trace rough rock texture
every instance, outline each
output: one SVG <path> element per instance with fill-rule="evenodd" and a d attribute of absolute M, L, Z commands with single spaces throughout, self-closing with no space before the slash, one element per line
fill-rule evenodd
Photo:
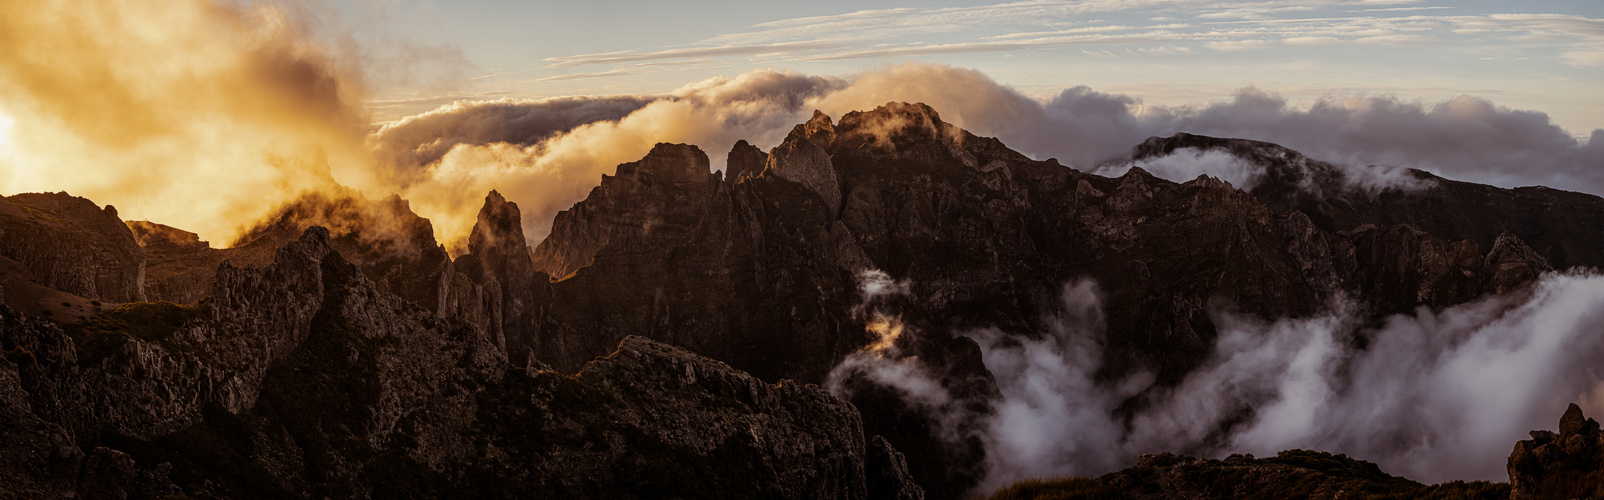
<path fill-rule="evenodd" d="M 1022 336 L 1044 331 L 1058 307 L 1063 284 L 1086 277 L 1099 283 L 1107 306 L 1108 340 L 1103 369 L 1110 376 L 1143 369 L 1172 385 L 1206 357 L 1216 338 L 1210 308 L 1225 307 L 1268 318 L 1312 315 L 1340 293 L 1383 293 L 1375 312 L 1452 305 L 1489 291 L 1510 290 L 1534 279 L 1546 266 L 1512 236 L 1495 255 L 1401 225 L 1333 232 L 1300 212 L 1278 211 L 1259 197 L 1207 176 L 1182 184 L 1159 179 L 1138 168 L 1118 178 L 1102 177 L 1027 158 L 990 138 L 974 136 L 942 121 L 928 105 L 894 103 L 871 111 L 848 113 L 837 123 L 818 113 L 770 153 L 763 173 L 721 179 L 707 173 L 704 157 L 691 146 L 660 145 L 640 163 L 623 165 L 586 199 L 557 217 L 552 234 L 535 248 L 537 267 L 562 278 L 551 283 L 532 350 L 537 361 L 571 371 L 631 333 L 681 345 L 769 380 L 788 378 L 817 382 L 845 356 L 868 345 L 858 274 L 874 268 L 908 284 L 907 298 L 891 307 L 915 335 L 906 351 L 941 372 L 941 382 L 961 400 L 979 401 L 978 416 L 997 394 L 972 342 L 952 335 L 967 328 L 994 327 Z M 980 444 L 933 441 L 934 423 L 887 395 L 857 386 L 851 401 L 864 412 L 866 429 L 906 451 L 910 470 L 933 498 L 960 496 L 983 474 Z M 737 145 L 730 158 L 756 158 L 751 150 Z M 639 165 L 678 165 L 665 174 Z"/>
<path fill-rule="evenodd" d="M 882 436 L 875 436 L 868 441 L 867 460 L 869 474 L 866 479 L 869 498 L 896 500 L 921 500 L 925 498 L 924 491 L 915 482 L 908 470 L 905 456 L 896 450 Z"/>
<path fill-rule="evenodd" d="M 830 152 L 826 150 L 833 139 L 835 131 L 829 117 L 816 110 L 813 118 L 803 124 L 796 126 L 784 142 L 769 154 L 763 173 L 801 184 L 818 196 L 828 210 L 831 217 L 838 213 L 841 203 L 841 194 L 835 170 L 832 166 Z"/>
<path fill-rule="evenodd" d="M 249 252 L 243 249 L 214 249 L 194 233 L 149 221 L 127 221 L 126 224 L 145 253 L 147 259 L 145 289 L 147 298 L 185 304 L 196 303 L 210 294 L 217 266 L 225 260 L 231 260 L 240 265 L 263 265 L 272 256 L 266 251 Z"/>
<path fill-rule="evenodd" d="M 1508 460 L 1508 471 L 1512 488 L 1511 499 L 1590 498 L 1604 498 L 1604 436 L 1597 421 L 1584 416 L 1580 408 L 1572 402 L 1559 421 L 1559 433 L 1545 430 L 1533 430 L 1530 434 L 1533 439 L 1517 442 Z"/>
<path fill-rule="evenodd" d="M 155 223 L 136 221 L 127 222 L 150 260 L 146 290 L 150 299 L 191 305 L 211 295 L 218 265 L 227 260 L 237 266 L 264 266 L 272 262 L 276 249 L 299 238 L 306 229 L 316 226 L 331 230 L 331 246 L 361 268 L 381 291 L 392 293 L 437 314 L 464 318 L 478 325 L 500 328 L 493 320 L 496 304 L 492 304 L 492 293 L 457 270 L 447 252 L 434 239 L 431 223 L 412 212 L 407 202 L 395 196 L 379 201 L 366 200 L 354 192 L 329 194 L 313 193 L 287 203 L 277 213 L 247 231 L 230 248 L 214 248 L 191 233 Z"/>
<path fill-rule="evenodd" d="M 87 356 L 52 368 L 62 383 L 22 373 L 37 404 L 29 410 L 84 439 L 111 433 L 136 460 L 172 461 L 175 482 L 192 486 L 209 477 L 253 478 L 215 487 L 320 496 L 440 493 L 464 485 L 536 484 L 555 494 L 600 488 L 495 464 L 550 463 L 578 454 L 610 464 L 644 461 L 678 473 L 637 480 L 680 484 L 687 497 L 701 491 L 670 480 L 727 465 L 678 454 L 711 442 L 649 438 L 638 428 L 532 410 L 523 413 L 486 410 L 556 401 L 633 422 L 613 395 L 590 401 L 592 379 L 566 377 L 634 335 L 690 349 L 766 380 L 820 383 L 841 360 L 874 342 L 860 282 L 865 271 L 881 270 L 906 290 L 874 304 L 907 326 L 900 353 L 923 361 L 968 416 L 984 417 L 999 394 L 974 342 L 959 335 L 969 328 L 994 327 L 1010 335 L 1034 336 L 1052 326 L 1064 284 L 1085 277 L 1097 281 L 1106 306 L 1107 343 L 1100 376 L 1154 372 L 1159 388 L 1177 382 L 1208 356 L 1217 335 L 1210 313 L 1223 309 L 1270 318 L 1312 315 L 1340 296 L 1362 297 L 1372 314 L 1451 305 L 1485 294 L 1518 290 L 1550 266 L 1584 260 L 1593 247 L 1568 247 L 1567 232 L 1592 223 L 1543 221 L 1559 233 L 1525 233 L 1501 217 L 1473 220 L 1413 212 L 1452 209 L 1451 198 L 1354 198 L 1339 187 L 1341 172 L 1270 145 L 1216 140 L 1281 168 L 1248 193 L 1208 176 L 1177 184 L 1136 169 L 1114 179 L 1030 158 L 944 122 L 928 105 L 895 103 L 832 120 L 818 113 L 769 154 L 743 143 L 729 151 L 728 175 L 710 173 L 707 156 L 693 146 L 660 144 L 640 161 L 621 165 L 581 202 L 556 217 L 550 237 L 529 249 L 516 205 L 491 192 L 463 255 L 452 261 L 403 201 L 327 196 L 298 200 L 229 249 L 203 249 L 183 233 L 135 224 L 160 284 L 145 287 L 153 297 L 181 303 L 110 310 L 66 329 Z M 877 435 L 904 452 L 905 469 L 932 499 L 962 496 L 984 475 L 984 448 L 976 439 L 953 443 L 937 439 L 938 423 L 869 380 L 843 382 L 863 421 L 858 438 Z M 297 347 L 288 362 L 253 326 L 228 335 L 214 312 L 236 306 L 244 266 L 265 266 L 311 224 L 331 227 L 324 246 L 342 258 L 296 274 L 339 292 L 264 321 L 308 321 L 307 332 L 281 330 Z M 1584 198 L 1477 187 L 1471 200 L 1546 203 L 1513 210 L 1543 220 L 1591 214 Z M 855 455 L 870 463 L 861 491 L 911 496 L 897 485 L 902 463 L 870 445 Z M 155 392 L 149 415 L 128 415 L 126 396 L 89 396 L 91 386 Z M 486 437 L 503 428 L 545 429 L 568 437 L 509 442 Z M 498 375 L 481 364 L 486 344 L 509 363 L 533 376 Z M 116 335 L 118 322 L 145 318 L 173 328 Z M 415 360 L 430 349 L 464 361 L 453 369 Z M 191 458 L 214 441 L 228 443 L 229 456 L 207 461 Z M 255 362 L 204 346 L 207 334 L 224 339 Z M 787 454 L 723 438 L 730 453 Z M 395 378 L 420 377 L 392 401 L 381 397 Z M 18 272 L 5 275 L 6 294 L 31 282 Z M 616 469 L 574 469 L 579 477 L 606 477 Z M 396 400 L 431 409 L 397 416 Z M 1164 138 L 1143 145 L 1154 151 L 1174 150 Z M 68 316 L 94 312 L 74 304 Z M 774 485 L 799 481 L 775 474 Z M 326 394 L 357 394 L 350 402 Z"/>
<path fill-rule="evenodd" d="M 510 359 L 521 362 L 540 330 L 541 306 L 549 302 L 547 288 L 549 277 L 534 270 L 528 246 L 522 232 L 521 214 L 516 204 L 508 202 L 497 192 L 490 191 L 470 235 L 468 254 L 457 259 L 452 265 L 475 283 L 482 294 L 482 299 L 488 306 L 485 313 L 489 323 L 481 323 L 499 337 Z"/>
<path fill-rule="evenodd" d="M 133 460 L 125 453 L 103 447 L 95 447 L 86 451 L 78 446 L 69 432 L 59 425 L 42 419 L 33 412 L 30 394 L 23 389 L 23 381 L 19 371 L 39 362 L 36 354 L 25 347 L 7 342 L 0 342 L 0 349 L 4 355 L 0 360 L 0 498 L 122 498 L 131 493 L 153 496 L 174 491 L 166 483 L 163 470 L 147 471 L 142 475 L 135 471 Z M 59 329 L 46 322 L 25 319 L 8 307 L 0 306 L 0 330 L 8 333 L 7 338 L 21 334 L 25 336 L 60 335 Z"/>
<path fill-rule="evenodd" d="M 33 412 L 64 427 L 81 441 L 108 432 L 144 437 L 170 433 L 197 422 L 205 406 L 215 404 L 234 412 L 253 406 L 270 362 L 285 356 L 308 335 L 310 321 L 322 299 L 319 263 L 330 251 L 326 231 L 314 230 L 300 241 L 281 248 L 273 265 L 264 269 L 236 268 L 226 263 L 218 269 L 215 290 L 208 304 L 198 307 L 158 303 L 130 303 L 59 330 L 4 331 L 6 345 L 18 346 L 32 353 L 36 362 L 22 368 L 26 388 L 33 397 Z"/>
<path fill-rule="evenodd" d="M 1482 254 L 1476 245 L 1468 241 L 1446 242 L 1413 226 L 1401 225 L 1378 228 L 1368 224 L 1344 233 L 1352 243 L 1358 270 L 1352 280 L 1360 298 L 1368 303 L 1375 313 L 1388 314 L 1407 312 L 1420 304 L 1440 308 L 1471 301 L 1486 294 L 1508 293 L 1536 280 L 1542 272 L 1551 271 L 1546 261 L 1511 233 L 1505 233 L 1498 238 L 1492 251 Z"/>
<path fill-rule="evenodd" d="M 711 178 L 708 157 L 696 147 L 687 145 L 658 144 L 641 161 L 619 165 L 614 176 L 603 176 L 600 185 L 593 189 L 587 199 L 560 213 L 554 219 L 552 232 L 563 236 L 544 240 L 532 252 L 535 268 L 559 280 L 567 277 L 580 268 L 591 265 L 597 252 L 610 246 L 634 243 L 640 239 L 671 240 L 683 239 L 698 221 L 698 209 Z"/>
<path fill-rule="evenodd" d="M 1508 498 L 1510 486 L 1500 483 L 1474 482 L 1452 482 L 1428 486 L 1383 472 L 1375 464 L 1339 455 L 1303 450 L 1288 450 L 1269 458 L 1257 459 L 1250 455 L 1233 455 L 1223 460 L 1201 459 L 1169 454 L 1143 455 L 1134 467 L 1100 477 L 1096 480 L 1117 490 L 1119 498 L 1142 499 L 1237 498 L 1297 498 L 1320 499 L 1358 498 L 1394 498 L 1399 499 L 1432 498 L 1499 499 Z"/>
<path fill-rule="evenodd" d="M 748 143 L 744 140 L 740 140 L 732 148 L 727 157 L 724 181 L 730 185 L 741 181 L 743 177 L 755 176 L 762 172 L 768 160 L 768 154 L 755 146 Z"/>
<path fill-rule="evenodd" d="M 888 482 L 908 475 L 894 460 L 870 462 L 859 415 L 854 408 L 816 387 L 786 381 L 772 385 L 713 360 L 639 337 L 626 337 L 612 355 L 589 363 L 577 376 L 513 368 L 494 333 L 470 321 L 439 316 L 382 288 L 338 252 L 328 230 L 316 226 L 277 252 L 272 264 L 261 269 L 220 265 L 209 300 L 195 306 L 166 303 L 129 303 L 62 328 L 0 308 L 0 433 L 0 497 L 66 494 L 94 497 L 132 496 L 373 498 L 466 496 L 580 498 L 869 498 L 868 476 L 886 491 L 918 491 L 916 486 Z"/>
<path fill-rule="evenodd" d="M 1421 189 L 1395 189 L 1355 188 L 1348 182 L 1342 169 L 1275 144 L 1239 139 L 1225 139 L 1181 133 L 1167 138 L 1153 137 L 1134 149 L 1131 156 L 1136 159 L 1168 155 L 1181 148 L 1226 151 L 1264 169 L 1265 175 L 1250 192 L 1277 211 L 1298 210 L 1308 215 L 1317 226 L 1328 231 L 1347 231 L 1368 223 L 1380 226 L 1409 224 L 1447 241 L 1466 240 L 1482 248 L 1492 248 L 1505 232 L 1518 236 L 1555 268 L 1564 269 L 1576 266 L 1604 267 L 1604 197 L 1537 186 L 1508 189 L 1446 179 L 1416 169 L 1405 169 L 1401 176 Z"/>
<path fill-rule="evenodd" d="M 108 205 L 103 209 L 91 201 L 62 193 L 24 193 L 0 199 L 0 255 L 22 264 L 38 284 L 73 295 L 110 302 L 144 301 L 145 256 L 131 233 L 118 217 L 116 209 Z"/>

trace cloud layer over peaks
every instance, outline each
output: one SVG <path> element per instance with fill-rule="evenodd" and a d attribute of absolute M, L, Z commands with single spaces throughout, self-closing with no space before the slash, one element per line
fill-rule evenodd
<path fill-rule="evenodd" d="M 435 221 L 446 243 L 466 235 L 483 192 L 497 188 L 524 209 L 526 232 L 533 242 L 545 237 L 554 214 L 578 201 L 618 164 L 639 159 L 657 142 L 684 142 L 701 146 L 718 169 L 733 142 L 742 138 L 764 148 L 776 146 L 789 130 L 818 109 L 834 117 L 896 101 L 928 103 L 946 120 L 980 135 L 995 136 L 1013 148 L 1040 159 L 1052 157 L 1090 172 L 1113 161 L 1116 167 L 1133 147 L 1152 136 L 1168 136 L 1180 132 L 1273 142 L 1350 169 L 1350 179 L 1376 183 L 1366 164 L 1419 168 L 1450 178 L 1510 187 L 1537 184 L 1598 194 L 1604 190 L 1604 131 L 1595 131 L 1591 141 L 1578 141 L 1540 112 L 1508 109 L 1476 96 L 1460 96 L 1434 103 L 1407 101 L 1388 96 L 1332 97 L 1299 108 L 1270 91 L 1247 87 L 1225 100 L 1189 107 L 1146 106 L 1138 96 L 1099 92 L 1083 86 L 1070 87 L 1047 99 L 1033 99 L 975 70 L 909 62 L 839 78 L 763 69 L 691 83 L 667 94 L 462 102 L 388 124 L 368 136 L 368 144 L 384 162 L 375 177 L 388 179 L 425 216 Z M 1154 174 L 1185 182 L 1201 172 L 1224 177 L 1240 187 L 1250 187 L 1257 173 L 1249 166 L 1217 154 L 1202 154 L 1151 164 Z"/>

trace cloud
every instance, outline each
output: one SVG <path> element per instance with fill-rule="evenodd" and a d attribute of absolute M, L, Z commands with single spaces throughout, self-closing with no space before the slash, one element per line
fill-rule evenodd
<path fill-rule="evenodd" d="M 998 137 L 1011 147 L 1038 158 L 1055 158 L 1078 169 L 1116 176 L 1131 164 L 1125 156 L 1146 138 L 1181 132 L 1273 142 L 1343 167 L 1351 184 L 1371 190 L 1404 185 L 1401 167 L 1420 168 L 1449 178 L 1507 186 L 1538 184 L 1604 194 L 1604 141 L 1578 141 L 1540 112 L 1503 108 L 1481 97 L 1461 96 L 1440 102 L 1406 101 L 1384 95 L 1332 96 L 1298 108 L 1272 92 L 1249 87 L 1224 100 L 1196 106 L 1153 106 L 1132 95 L 1099 92 L 1084 86 L 1071 87 L 1047 98 L 1031 98 L 975 70 L 932 64 L 910 63 L 877 68 L 844 78 L 820 77 L 775 70 L 759 70 L 692 83 L 667 94 L 530 100 L 465 101 L 386 125 L 367 138 L 385 167 L 373 177 L 394 180 L 393 190 L 414 201 L 418 213 L 435 221 L 442 241 L 450 245 L 468 231 L 483 191 L 498 189 L 524 209 L 526 234 L 536 243 L 547 233 L 553 215 L 580 200 L 618 164 L 639 159 L 655 142 L 686 142 L 702 146 L 719 169 L 730 145 L 741 138 L 765 148 L 775 146 L 793 126 L 806 120 L 815 108 L 835 117 L 895 101 L 924 102 L 937 109 L 943 119 L 980 135 Z M 1249 166 L 1218 153 L 1191 153 L 1143 163 L 1154 174 L 1181 182 L 1205 172 L 1247 189 L 1258 175 Z"/>
<path fill-rule="evenodd" d="M 805 121 L 811 111 L 804 106 L 809 99 L 840 88 L 843 80 L 770 70 L 755 70 L 733 77 L 721 77 L 692 83 L 663 95 L 561 98 L 535 101 L 509 100 L 458 103 L 387 125 L 369 136 L 368 143 L 383 162 L 382 174 L 395 181 L 393 189 L 412 202 L 413 209 L 433 222 L 440 241 L 458 252 L 472 226 L 484 192 L 495 189 L 520 205 L 531 244 L 545 238 L 556 212 L 570 208 L 621 163 L 636 161 L 659 142 L 700 144 L 719 168 L 729 147 L 742 138 L 758 144 L 776 145 L 793 125 Z"/>
<path fill-rule="evenodd" d="M 1508 447 L 1531 429 L 1551 428 L 1553 419 L 1570 401 L 1585 401 L 1604 387 L 1595 361 L 1604 355 L 1604 340 L 1593 334 L 1597 322 L 1604 318 L 1604 275 L 1581 272 L 1546 275 L 1529 291 L 1483 299 L 1435 313 L 1428 311 L 1390 317 L 1381 328 L 1367 329 L 1353 307 L 1338 302 L 1325 316 L 1269 322 L 1216 312 L 1222 333 L 1212 359 L 1135 418 L 1129 444 L 1132 451 L 1181 443 L 1201 444 L 1199 451 L 1217 455 L 1230 452 L 1272 453 L 1289 448 L 1313 448 L 1374 461 L 1390 472 L 1430 483 L 1458 479 L 1502 480 Z M 1216 446 L 1201 443 L 1196 428 L 1222 424 L 1244 408 L 1252 409 L 1252 418 L 1231 430 L 1227 443 Z"/>
<path fill-rule="evenodd" d="M 1094 55 L 1127 48 L 1139 54 L 1144 47 L 1118 47 L 1122 45 L 1166 44 L 1195 51 L 1207 47 L 1223 52 L 1305 45 L 1378 45 L 1413 48 L 1428 45 L 1450 46 L 1465 51 L 1519 51 L 1560 58 L 1574 67 L 1598 66 L 1601 19 L 1559 14 L 1426 15 L 1430 11 L 1450 8 L 1412 6 L 1413 1 L 1352 2 L 1341 0 L 1295 0 L 1274 2 L 1167 0 L 1015 1 L 979 6 L 878 9 L 771 21 L 751 26 L 748 30 L 715 35 L 690 46 L 643 52 L 625 51 L 547 58 L 549 68 L 707 57 L 805 61 L 902 58 L 920 56 L 1037 50 L 1068 46 L 1103 45 L 1084 52 Z M 1123 24 L 1090 18 L 1106 14 Z M 1165 14 L 1143 19 L 1142 14 Z"/>
<path fill-rule="evenodd" d="M 1209 313 L 1220 331 L 1211 357 L 1174 387 L 1156 387 L 1151 373 L 1138 372 L 1119 379 L 1098 378 L 1106 336 L 1101 295 L 1095 283 L 1080 279 L 1064 286 L 1058 315 L 1047 319 L 1044 332 L 1006 332 L 993 328 L 954 332 L 975 339 L 1002 396 L 985 411 L 957 404 L 919 357 L 868 351 L 850 356 L 831 373 L 834 391 L 843 387 L 839 380 L 853 377 L 884 385 L 938 422 L 982 422 L 982 426 L 958 426 L 937 436 L 953 444 L 974 436 L 985 444 L 988 469 L 981 493 L 1021 478 L 1103 474 L 1132 465 L 1139 453 L 1176 452 L 1219 458 L 1232 453 L 1270 455 L 1293 447 L 1341 453 L 1378 463 L 1386 471 L 1424 482 L 1502 479 L 1507 449 L 1530 429 L 1549 428 L 1568 402 L 1580 401 L 1588 412 L 1604 411 L 1604 373 L 1596 365 L 1604 346 L 1593 325 L 1604 319 L 1604 275 L 1591 272 L 1548 273 L 1529 289 L 1432 312 L 1425 310 L 1370 323 L 1354 305 L 1339 296 L 1324 313 L 1311 317 L 1270 320 L 1237 315 L 1221 305 Z"/>
<path fill-rule="evenodd" d="M 585 96 L 544 99 L 519 99 L 507 98 L 484 101 L 457 101 L 423 113 L 385 124 L 368 136 L 368 145 L 373 148 L 381 162 L 393 166 L 403 186 L 410 184 L 424 166 L 437 162 L 457 144 L 484 145 L 495 143 L 531 145 L 589 123 L 618 120 L 663 96 L 637 96 L 589 97 Z"/>
<path fill-rule="evenodd" d="M 88 2 L 5 3 L 0 10 L 0 113 L 15 120 L 10 156 L 0 160 L 0 191 L 64 190 L 117 206 L 125 217 L 154 219 L 188 228 L 213 241 L 228 241 L 239 229 L 297 193 L 332 185 L 331 175 L 355 178 L 363 155 L 365 78 L 350 55 L 319 42 L 302 11 L 258 4 L 243 8 L 201 0 L 172 0 L 157 6 L 132 1 Z"/>
<path fill-rule="evenodd" d="M 1202 175 L 1208 175 L 1227 182 L 1238 189 L 1249 190 L 1256 186 L 1265 172 L 1259 167 L 1226 151 L 1214 150 L 1199 150 L 1192 148 L 1178 148 L 1171 155 L 1138 161 L 1136 165 L 1159 177 L 1167 179 L 1194 179 Z M 1097 170 L 1100 175 L 1120 176 L 1131 166 L 1121 162 L 1114 168 Z"/>

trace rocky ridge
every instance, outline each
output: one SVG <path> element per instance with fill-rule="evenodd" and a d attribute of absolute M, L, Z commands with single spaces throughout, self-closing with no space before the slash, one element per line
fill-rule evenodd
<path fill-rule="evenodd" d="M 20 263 L 28 272 L 32 281 L 40 285 L 84 298 L 112 302 L 144 301 L 145 256 L 130 231 L 124 225 L 113 206 L 102 208 L 91 201 L 63 193 L 24 193 L 0 199 L 0 256 Z"/>
<path fill-rule="evenodd" d="M 1540 186 L 1509 189 L 1447 179 L 1416 169 L 1400 169 L 1396 179 L 1382 183 L 1350 178 L 1362 169 L 1346 169 L 1314 159 L 1282 146 L 1259 141 L 1210 137 L 1183 133 L 1165 138 L 1155 137 L 1134 148 L 1130 156 L 1133 161 L 1170 155 L 1178 150 L 1225 151 L 1258 167 L 1265 175 L 1249 192 L 1277 211 L 1302 211 L 1319 227 L 1328 231 L 1348 231 L 1367 224 L 1386 226 L 1406 224 L 1448 241 L 1466 241 L 1490 249 L 1505 232 L 1518 237 L 1557 269 L 1579 266 L 1604 267 L 1604 198 Z"/>
<path fill-rule="evenodd" d="M 1477 243 L 1452 241 L 1410 226 L 1359 226 L 1338 231 L 1322 227 L 1302 212 L 1278 210 L 1259 197 L 1207 176 L 1176 184 L 1135 168 L 1119 178 L 1102 177 L 1023 157 L 994 139 L 975 136 L 942 121 L 928 105 L 893 103 L 875 110 L 845 114 L 838 123 L 818 113 L 766 156 L 747 145 L 731 149 L 731 176 L 706 175 L 706 158 L 692 146 L 659 144 L 641 163 L 623 165 L 573 209 L 557 215 L 551 235 L 536 247 L 536 267 L 558 277 L 533 351 L 537 360 L 570 369 L 630 332 L 690 348 L 766 378 L 821 381 L 824 370 L 875 340 L 864 329 L 857 275 L 875 269 L 909 285 L 908 296 L 894 311 L 910 330 L 908 355 L 942 362 L 943 384 L 961 398 L 984 401 L 996 395 L 972 341 L 951 334 L 964 328 L 997 327 L 1021 336 L 1044 330 L 1055 309 L 1060 287 L 1071 279 L 1090 278 L 1105 285 L 1109 339 L 1104 365 L 1109 376 L 1140 369 L 1159 373 L 1160 384 L 1176 382 L 1212 349 L 1215 333 L 1209 311 L 1221 303 L 1267 318 L 1310 316 L 1340 293 L 1366 299 L 1373 314 L 1452 305 L 1528 283 L 1549 266 L 1512 234 L 1495 240 L 1496 251 L 1485 253 Z M 865 426 L 906 450 L 916 478 L 934 492 L 963 492 L 979 475 L 980 451 L 953 452 L 952 443 L 928 443 L 933 424 L 883 395 L 852 401 L 865 411 Z"/>
<path fill-rule="evenodd" d="M 149 417 L 81 418 L 70 408 L 33 408 L 81 437 L 109 432 L 139 460 L 167 460 L 185 478 L 244 477 L 292 495 L 365 496 L 375 479 L 407 474 L 429 478 L 397 482 L 417 494 L 445 491 L 488 472 L 471 466 L 450 470 L 437 455 L 473 464 L 500 463 L 503 443 L 457 424 L 478 403 L 474 419 L 555 431 L 588 425 L 585 416 L 551 428 L 552 412 L 507 417 L 481 408 L 524 404 L 531 390 L 556 395 L 577 387 L 561 380 L 636 335 L 697 352 L 768 381 L 822 382 L 830 368 L 877 339 L 865 329 L 863 273 L 878 270 L 906 286 L 906 295 L 883 305 L 908 326 L 900 350 L 937 368 L 941 385 L 982 416 L 998 395 L 974 342 L 953 332 L 984 326 L 1031 337 L 1053 319 L 1063 283 L 1085 277 L 1102 284 L 1109 305 L 1104 376 L 1146 369 L 1172 384 L 1206 356 L 1215 339 L 1210 310 L 1223 305 L 1266 318 L 1309 316 L 1340 294 L 1364 298 L 1372 314 L 1451 305 L 1529 284 L 1554 261 L 1510 231 L 1477 243 L 1427 225 L 1336 224 L 1328 212 L 1298 210 L 1257 188 L 1247 193 L 1209 176 L 1178 184 L 1136 169 L 1113 179 L 1027 158 L 998 142 L 946 124 L 928 105 L 896 103 L 832 120 L 818 112 L 769 153 L 740 142 L 729 152 L 728 173 L 709 173 L 707 156 L 694 146 L 659 144 L 643 160 L 622 165 L 572 209 L 557 215 L 551 236 L 529 249 L 516 205 L 490 192 L 464 255 L 453 260 L 432 238 L 432 229 L 397 198 L 375 202 L 336 192 L 297 200 L 228 249 L 203 248 L 192 235 L 154 224 L 129 223 L 150 262 L 146 294 L 178 304 L 108 312 L 79 333 L 118 332 L 116 321 L 152 316 L 178 322 L 172 331 L 95 345 L 98 368 L 57 366 L 81 378 L 42 387 L 71 399 L 80 382 L 164 391 L 194 399 Z M 271 265 L 283 245 L 299 245 L 314 225 L 329 228 L 317 281 L 337 294 L 316 301 L 308 333 L 286 361 L 275 341 L 254 337 L 243 350 L 271 360 L 264 365 L 222 359 L 197 345 L 230 320 L 216 320 L 218 285 L 233 270 Z M 984 451 L 975 443 L 951 443 L 935 437 L 935 422 L 860 380 L 850 400 L 863 419 L 858 437 L 884 435 L 852 451 L 868 462 L 862 491 L 910 496 L 909 476 L 936 499 L 961 496 L 983 475 Z M 434 407 L 440 416 L 368 418 L 372 405 L 322 401 L 323 408 L 294 401 L 321 391 L 379 394 L 374 401 Z M 395 366 L 435 366 L 434 350 L 475 368 L 429 368 L 426 383 L 452 395 L 383 398 L 385 384 L 416 375 Z M 167 359 L 148 343 L 183 347 L 172 366 L 149 365 L 168 379 L 131 382 L 108 366 L 133 348 L 145 359 Z M 214 470 L 188 456 L 233 433 L 261 437 L 228 445 L 233 454 Z M 394 343 L 423 333 L 449 330 L 450 344 L 397 350 Z M 318 464 L 244 460 L 265 450 L 285 456 L 315 456 Z M 520 378 L 483 365 L 487 345 L 500 362 L 533 375 Z M 646 460 L 624 446 L 586 460 Z M 298 438 L 340 441 L 334 450 L 300 450 Z M 612 412 L 617 405 L 569 407 L 554 398 L 561 411 Z M 323 428 L 336 420 L 362 438 L 353 441 Z M 594 487 L 558 482 L 550 492 L 592 491 Z M 754 470 L 775 484 L 803 481 Z M 184 370 L 205 375 L 184 386 Z M 470 402 L 454 392 L 486 394 Z"/>
<path fill-rule="evenodd" d="M 19 459 L 0 467 L 0 476 L 18 479 L 0 488 L 7 495 L 254 497 L 368 497 L 539 494 L 564 497 L 647 498 L 753 495 L 786 498 L 883 498 L 882 491 L 918 492 L 911 483 L 886 483 L 885 478 L 907 478 L 893 449 L 868 453 L 857 411 L 815 387 L 786 382 L 770 385 L 713 360 L 638 337 L 625 338 L 613 355 L 588 363 L 578 375 L 512 367 L 490 332 L 462 319 L 440 317 L 380 288 L 336 250 L 327 230 L 316 226 L 278 251 L 272 264 L 262 268 L 219 267 L 210 299 L 197 306 L 156 303 L 129 304 L 64 328 L 1 309 L 0 411 L 7 419 L 0 429 L 0 452 Z"/>

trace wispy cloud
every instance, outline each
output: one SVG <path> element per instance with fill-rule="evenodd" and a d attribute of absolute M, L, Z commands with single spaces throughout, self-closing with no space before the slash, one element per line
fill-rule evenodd
<path fill-rule="evenodd" d="M 803 53 L 840 48 L 849 45 L 849 40 L 815 40 L 817 41 L 785 42 L 761 45 L 705 47 L 674 49 L 640 53 L 629 51 L 554 57 L 546 59 L 549 68 L 560 68 L 587 65 L 631 63 L 647 61 L 704 59 L 711 57 L 767 55 L 789 53 Z"/>
<path fill-rule="evenodd" d="M 1409 0 L 1280 0 L 1265 2 L 1202 0 L 1085 0 L 1081 1 L 1029 1 L 967 7 L 882 9 L 776 20 L 753 25 L 746 31 L 714 35 L 695 45 L 651 51 L 622 51 L 546 58 L 546 70 L 579 66 L 660 63 L 715 58 L 743 58 L 768 62 L 914 58 L 927 56 L 1036 50 L 1091 45 L 1076 52 L 1093 55 L 1154 55 L 1197 54 L 1200 48 L 1226 52 L 1279 47 L 1353 45 L 1417 47 L 1451 43 L 1457 50 L 1474 50 L 1478 45 L 1501 50 L 1555 48 L 1549 54 L 1575 66 L 1604 66 L 1604 20 L 1572 15 L 1508 14 L 1473 16 L 1431 16 L 1412 13 L 1452 8 Z M 551 81 L 627 74 L 617 70 L 546 76 L 532 81 Z M 1092 15 L 1116 17 L 1119 22 L 1087 19 Z"/>

